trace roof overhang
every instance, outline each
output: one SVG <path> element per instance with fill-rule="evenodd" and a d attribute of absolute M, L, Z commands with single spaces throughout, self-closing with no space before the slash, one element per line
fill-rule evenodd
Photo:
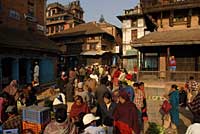
<path fill-rule="evenodd" d="M 102 51 L 91 51 L 81 52 L 80 55 L 87 56 L 91 56 L 102 55 L 106 53 L 109 53 L 111 51 L 106 51 L 100 50 Z"/>
<path fill-rule="evenodd" d="M 143 43 L 133 44 L 131 45 L 135 48 L 143 47 L 147 47 L 162 46 L 174 46 L 189 45 L 200 45 L 200 41 L 189 41 L 187 42 L 155 42 L 153 43 L 149 42 Z"/>

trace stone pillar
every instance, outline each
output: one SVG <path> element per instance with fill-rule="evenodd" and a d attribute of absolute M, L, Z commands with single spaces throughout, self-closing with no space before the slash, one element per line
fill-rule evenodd
<path fill-rule="evenodd" d="M 18 59 L 14 59 L 12 62 L 12 80 L 19 80 L 19 59 L 17 58 Z"/>
<path fill-rule="evenodd" d="M 29 58 L 26 62 L 26 81 L 27 83 L 31 83 L 32 81 L 32 74 L 31 65 L 31 61 Z"/>

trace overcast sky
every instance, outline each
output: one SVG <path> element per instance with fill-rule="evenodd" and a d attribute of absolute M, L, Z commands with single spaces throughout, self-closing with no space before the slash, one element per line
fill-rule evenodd
<path fill-rule="evenodd" d="M 84 19 L 86 22 L 93 21 L 98 21 L 102 13 L 106 21 L 119 27 L 121 27 L 121 22 L 115 17 L 123 14 L 123 10 L 126 9 L 130 9 L 134 7 L 138 2 L 138 0 L 80 0 L 81 4 L 82 7 L 85 12 L 84 15 Z M 67 4 L 74 0 L 47 0 L 47 3 L 58 2 L 62 4 Z"/>

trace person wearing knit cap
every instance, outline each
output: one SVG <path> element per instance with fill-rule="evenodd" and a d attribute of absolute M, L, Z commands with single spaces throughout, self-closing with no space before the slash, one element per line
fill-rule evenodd
<path fill-rule="evenodd" d="M 115 111 L 113 115 L 114 119 L 114 125 L 116 128 L 116 133 L 127 134 L 140 134 L 139 124 L 138 121 L 138 117 L 137 108 L 135 104 L 131 102 L 128 94 L 125 90 L 121 90 L 119 93 L 119 104 L 117 106 Z"/>

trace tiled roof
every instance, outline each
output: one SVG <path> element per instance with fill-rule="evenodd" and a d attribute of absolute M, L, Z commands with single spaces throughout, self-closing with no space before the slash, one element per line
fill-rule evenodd
<path fill-rule="evenodd" d="M 52 37 L 56 37 L 69 36 L 69 37 L 72 36 L 86 35 L 95 34 L 103 33 L 107 33 L 107 32 L 103 30 L 95 24 L 92 22 L 88 22 L 90 23 L 86 23 L 78 25 L 73 28 L 71 28 L 67 30 L 63 31 L 52 36 Z"/>
<path fill-rule="evenodd" d="M 133 44 L 134 47 L 154 46 L 172 45 L 185 45 L 200 44 L 200 29 L 190 29 L 186 30 L 175 30 L 159 32 L 153 32 L 135 41 Z"/>
<path fill-rule="evenodd" d="M 31 50 L 36 50 L 50 52 L 58 52 L 58 48 L 55 43 L 47 38 L 46 36 L 37 34 L 32 32 L 20 30 L 9 28 L 1 26 L 0 27 L 0 48 L 6 47 L 9 48 L 15 48 Z"/>

